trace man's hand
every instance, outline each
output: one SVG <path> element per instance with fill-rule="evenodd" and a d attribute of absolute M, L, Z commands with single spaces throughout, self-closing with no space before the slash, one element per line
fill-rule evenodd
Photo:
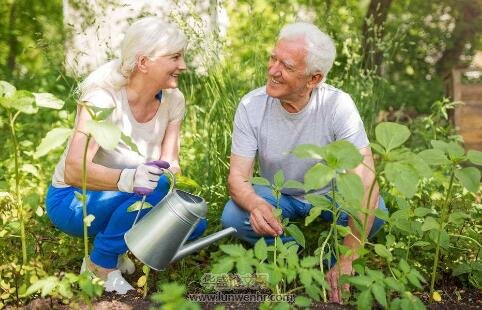
<path fill-rule="evenodd" d="M 254 231 L 258 234 L 262 236 L 271 236 L 275 237 L 283 234 L 282 226 L 275 217 L 273 211 L 273 207 L 265 201 L 260 199 L 261 200 L 258 205 L 253 208 L 250 213 L 250 223 Z"/>
<path fill-rule="evenodd" d="M 328 272 L 326 275 L 326 279 L 332 289 L 329 293 L 329 301 L 336 303 L 342 303 L 342 293 L 339 288 L 339 279 L 340 275 L 352 275 L 353 273 L 352 260 L 340 258 L 340 261 L 335 264 Z M 342 288 L 343 291 L 349 291 L 350 287 L 349 284 L 344 284 Z"/>

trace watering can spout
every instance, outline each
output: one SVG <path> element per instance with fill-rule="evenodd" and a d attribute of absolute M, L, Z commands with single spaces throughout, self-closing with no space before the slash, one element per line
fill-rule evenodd
<path fill-rule="evenodd" d="M 170 263 L 172 263 L 198 250 L 211 244 L 224 237 L 237 232 L 236 228 L 230 227 L 218 232 L 202 238 L 185 245 L 180 248 L 172 259 Z"/>

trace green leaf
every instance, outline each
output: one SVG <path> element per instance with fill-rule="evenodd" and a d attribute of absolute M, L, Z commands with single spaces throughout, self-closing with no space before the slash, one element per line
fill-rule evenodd
<path fill-rule="evenodd" d="M 426 208 L 422 207 L 421 207 L 414 209 L 414 215 L 418 217 L 423 217 L 427 215 L 428 214 L 432 213 L 431 209 Z"/>
<path fill-rule="evenodd" d="M 275 173 L 274 178 L 274 184 L 276 187 L 281 189 L 283 186 L 284 181 L 285 179 L 283 170 L 279 170 Z"/>
<path fill-rule="evenodd" d="M 294 224 L 290 224 L 289 226 L 285 228 L 289 235 L 293 237 L 298 244 L 304 248 L 305 246 L 305 238 L 303 234 L 299 228 Z"/>
<path fill-rule="evenodd" d="M 283 188 L 291 188 L 300 189 L 304 190 L 304 184 L 298 181 L 294 180 L 288 180 L 283 184 Z"/>
<path fill-rule="evenodd" d="M 380 154 L 384 154 L 385 152 L 382 146 L 377 143 L 371 142 L 373 143 L 370 143 L 371 148 L 377 153 Z"/>
<path fill-rule="evenodd" d="M 14 97 L 9 100 L 11 100 L 10 107 L 15 109 L 23 113 L 28 114 L 35 114 L 38 110 L 38 109 L 35 105 L 35 100 L 33 96 L 30 92 L 22 90 L 20 90 L 15 93 Z"/>
<path fill-rule="evenodd" d="M 366 289 L 359 294 L 357 298 L 357 309 L 360 310 L 370 310 L 372 309 L 372 305 L 373 299 L 370 289 Z"/>
<path fill-rule="evenodd" d="M 305 219 L 305 226 L 307 226 L 311 223 L 321 214 L 322 210 L 322 208 L 318 207 L 314 207 L 310 209 L 309 214 Z"/>
<path fill-rule="evenodd" d="M 345 140 L 339 140 L 330 143 L 322 147 L 322 153 L 327 166 L 333 169 L 352 169 L 358 166 L 362 162 L 363 158 L 358 149 L 351 143 Z"/>
<path fill-rule="evenodd" d="M 309 286 L 312 284 L 313 280 L 310 271 L 306 269 L 302 269 L 299 271 L 299 275 L 300 281 L 304 286 Z"/>
<path fill-rule="evenodd" d="M 126 135 L 122 132 L 121 133 L 121 141 L 127 145 L 130 149 L 140 155 L 142 155 L 138 149 L 136 144 L 134 143 L 130 137 Z"/>
<path fill-rule="evenodd" d="M 445 142 L 440 140 L 431 140 L 431 144 L 434 149 L 437 149 L 445 153 L 449 152 L 448 151 L 448 143 Z"/>
<path fill-rule="evenodd" d="M 218 247 L 223 251 L 223 252 L 231 256 L 236 257 L 241 257 L 245 255 L 246 251 L 242 245 L 238 244 L 223 244 Z"/>
<path fill-rule="evenodd" d="M 411 284 L 416 287 L 420 289 L 422 289 L 422 286 L 418 278 L 415 274 L 410 272 L 411 273 L 406 274 L 406 277 Z"/>
<path fill-rule="evenodd" d="M 337 176 L 336 182 L 339 192 L 344 198 L 351 206 L 351 207 L 360 208 L 363 200 L 364 192 L 364 188 L 362 182 L 360 178 L 357 174 L 349 173 L 341 174 Z"/>
<path fill-rule="evenodd" d="M 15 95 L 16 89 L 14 86 L 9 83 L 5 81 L 0 81 L 0 97 L 11 97 Z"/>
<path fill-rule="evenodd" d="M 86 124 L 86 128 L 88 133 L 92 134 L 96 142 L 103 148 L 107 150 L 114 150 L 117 146 L 120 140 L 121 132 L 119 128 L 113 123 L 109 121 L 105 121 L 97 122 L 93 120 L 88 120 Z"/>
<path fill-rule="evenodd" d="M 107 119 L 115 109 L 115 107 L 104 108 L 88 105 L 84 105 L 84 107 L 91 111 L 94 116 L 94 118 L 93 119 L 98 122 L 98 121 L 102 121 Z"/>
<path fill-rule="evenodd" d="M 384 286 L 378 283 L 374 283 L 371 288 L 373 295 L 378 303 L 384 308 L 387 308 L 387 303 L 385 290 Z"/>
<path fill-rule="evenodd" d="M 88 214 L 83 220 L 87 227 L 90 227 L 92 222 L 95 220 L 95 216 L 92 214 Z"/>
<path fill-rule="evenodd" d="M 270 182 L 266 179 L 262 177 L 253 177 L 252 182 L 252 184 L 256 185 L 267 186 L 271 186 Z"/>
<path fill-rule="evenodd" d="M 348 281 L 352 284 L 356 286 L 368 288 L 369 287 L 372 285 L 373 281 L 370 277 L 364 275 L 360 275 L 358 276 L 354 276 L 349 278 Z"/>
<path fill-rule="evenodd" d="M 392 255 L 390 252 L 384 245 L 380 244 L 375 244 L 374 248 L 376 253 L 380 256 L 390 261 L 393 259 Z"/>
<path fill-rule="evenodd" d="M 323 164 L 317 163 L 306 172 L 304 177 L 305 189 L 306 192 L 316 189 L 320 189 L 326 186 L 335 176 L 335 170 L 330 168 Z"/>
<path fill-rule="evenodd" d="M 38 158 L 45 155 L 52 150 L 64 144 L 67 139 L 69 138 L 73 131 L 72 129 L 64 128 L 55 128 L 50 130 L 46 135 L 41 141 L 36 150 L 34 154 L 34 158 Z"/>
<path fill-rule="evenodd" d="M 376 210 L 375 208 L 374 214 L 376 217 L 387 222 L 390 220 L 388 211 L 387 211 L 377 208 Z"/>
<path fill-rule="evenodd" d="M 399 263 L 399 266 L 400 270 L 404 273 L 409 273 L 410 271 L 410 267 L 408 263 L 403 259 L 401 259 Z"/>
<path fill-rule="evenodd" d="M 459 160 L 463 158 L 464 156 L 464 150 L 458 143 L 454 142 L 449 142 L 447 145 L 447 151 L 449 155 L 449 158 L 453 160 Z"/>
<path fill-rule="evenodd" d="M 348 226 L 336 225 L 336 229 L 339 234 L 343 237 L 347 236 L 347 235 L 351 234 L 351 228 Z"/>
<path fill-rule="evenodd" d="M 449 222 L 453 223 L 457 225 L 461 225 L 466 219 L 470 219 L 471 218 L 470 214 L 465 213 L 467 212 L 456 211 L 454 212 L 452 212 L 449 216 Z"/>
<path fill-rule="evenodd" d="M 453 269 L 452 275 L 454 276 L 458 276 L 462 274 L 469 273 L 473 270 L 472 269 L 470 265 L 471 264 L 463 263 Z"/>
<path fill-rule="evenodd" d="M 439 230 L 440 228 L 440 226 L 438 222 L 432 217 L 427 217 L 426 219 L 425 217 L 424 223 L 423 223 L 421 228 L 423 232 L 431 230 Z"/>
<path fill-rule="evenodd" d="M 132 212 L 140 210 L 142 207 L 143 211 L 145 209 L 149 209 L 153 207 L 150 203 L 144 200 L 144 202 L 142 205 L 142 201 L 137 201 L 135 202 L 127 208 L 127 212 Z"/>
<path fill-rule="evenodd" d="M 308 307 L 311 305 L 311 301 L 309 298 L 300 295 L 295 298 L 295 304 L 300 307 L 305 308 L 303 307 Z"/>
<path fill-rule="evenodd" d="M 381 144 L 385 149 L 388 152 L 400 146 L 407 141 L 410 136 L 410 131 L 406 126 L 395 123 L 389 122 L 383 122 L 378 125 L 375 129 L 375 133 L 377 142 Z"/>
<path fill-rule="evenodd" d="M 450 163 L 444 152 L 439 149 L 428 149 L 430 150 L 425 150 L 417 154 L 418 156 L 424 160 L 427 164 L 432 165 L 442 165 Z"/>
<path fill-rule="evenodd" d="M 309 285 L 311 286 L 305 286 L 305 291 L 309 296 L 311 298 L 317 301 L 320 301 L 320 290 L 317 286 L 313 285 Z"/>
<path fill-rule="evenodd" d="M 307 257 L 303 257 L 300 262 L 300 266 L 304 268 L 311 268 L 319 264 L 319 258 L 314 256 L 305 256 Z"/>
<path fill-rule="evenodd" d="M 479 191 L 480 187 L 480 180 L 481 176 L 480 172 L 477 168 L 473 167 L 468 167 L 464 168 L 455 170 L 455 176 L 462 184 L 468 191 L 475 193 Z"/>
<path fill-rule="evenodd" d="M 50 93 L 33 93 L 34 99 L 35 97 L 35 102 L 38 107 L 42 107 L 56 109 L 61 109 L 64 105 L 64 101 L 59 99 L 52 94 Z"/>
<path fill-rule="evenodd" d="M 248 262 L 245 257 L 241 257 L 236 260 L 237 273 L 244 275 L 248 274 L 252 274 L 253 271 L 251 266 Z"/>
<path fill-rule="evenodd" d="M 319 146 L 311 144 L 301 144 L 297 146 L 296 147 L 292 152 L 294 155 L 301 159 L 312 159 L 310 158 L 322 160 L 323 159 L 322 154 L 322 148 Z"/>
<path fill-rule="evenodd" d="M 416 242 L 412 244 L 412 246 L 417 247 L 426 247 L 430 245 L 430 243 L 426 241 L 416 241 Z"/>
<path fill-rule="evenodd" d="M 266 259 L 267 257 L 267 246 L 264 238 L 260 238 L 256 243 L 254 247 L 254 253 L 256 257 L 257 258 L 262 261 Z"/>
<path fill-rule="evenodd" d="M 387 163 L 384 171 L 389 182 L 393 184 L 402 194 L 408 198 L 411 198 L 416 192 L 419 179 L 419 176 L 416 170 L 411 165 L 404 163 L 396 162 L 392 163 Z"/>
<path fill-rule="evenodd" d="M 389 277 L 384 279 L 384 283 L 389 287 L 396 291 L 401 292 L 405 291 L 405 288 L 403 283 L 399 281 L 392 277 Z"/>
<path fill-rule="evenodd" d="M 194 180 L 184 175 L 178 174 L 176 174 L 175 179 L 175 183 L 176 189 L 179 189 L 184 190 L 189 192 L 193 192 L 199 190 L 201 186 Z"/>
<path fill-rule="evenodd" d="M 211 272 L 214 274 L 220 274 L 227 273 L 231 271 L 234 265 L 234 259 L 230 257 L 223 257 L 225 258 L 221 258 L 218 262 L 213 265 Z"/>
<path fill-rule="evenodd" d="M 474 150 L 469 150 L 467 153 L 468 160 L 474 164 L 478 165 L 482 165 L 482 152 Z"/>

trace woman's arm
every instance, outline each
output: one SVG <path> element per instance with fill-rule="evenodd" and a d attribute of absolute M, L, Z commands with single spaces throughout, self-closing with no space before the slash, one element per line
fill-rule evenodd
<path fill-rule="evenodd" d="M 82 185 L 82 167 L 84 150 L 87 139 L 86 132 L 86 122 L 91 119 L 89 114 L 86 109 L 79 105 L 78 118 L 74 134 L 71 140 L 65 163 L 64 180 L 66 184 L 80 188 Z M 91 190 L 118 190 L 117 184 L 122 170 L 109 168 L 92 162 L 92 160 L 100 146 L 91 138 L 87 151 L 86 163 L 87 173 L 87 188 Z"/>
<path fill-rule="evenodd" d="M 166 161 L 170 163 L 170 170 L 174 173 L 181 174 L 181 169 L 179 165 L 180 140 L 180 135 L 181 121 L 177 121 L 168 124 L 162 143 L 161 148 L 161 155 L 160 159 Z"/>

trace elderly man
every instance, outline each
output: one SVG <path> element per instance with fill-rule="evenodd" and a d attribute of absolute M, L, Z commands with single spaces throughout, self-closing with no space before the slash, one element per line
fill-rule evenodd
<path fill-rule="evenodd" d="M 374 165 L 368 139 L 361 119 L 354 103 L 348 94 L 325 83 L 326 77 L 330 70 L 334 61 L 336 52 L 333 41 L 315 26 L 307 23 L 295 23 L 287 25 L 281 30 L 277 43 L 270 56 L 268 64 L 268 74 L 266 86 L 253 90 L 242 99 L 236 111 L 232 139 L 232 150 L 228 183 L 232 199 L 226 204 L 222 217 L 223 226 L 238 228 L 238 237 L 253 244 L 263 235 L 268 243 L 273 242 L 273 237 L 281 236 L 284 241 L 288 240 L 283 234 L 283 228 L 274 216 L 273 209 L 276 205 L 276 200 L 268 187 L 253 185 L 246 181 L 251 179 L 256 155 L 258 156 L 262 176 L 272 181 L 275 173 L 282 168 L 287 179 L 302 181 L 305 173 L 315 162 L 296 158 L 291 152 L 297 145 L 309 143 L 321 146 L 337 140 L 347 140 L 356 146 L 364 158 L 363 163 L 353 170 L 361 177 L 366 192 L 364 206 L 371 209 L 380 208 L 386 210 L 382 199 L 379 199 L 378 186 L 374 187 L 371 201 L 367 202 L 369 189 L 374 177 Z M 298 218 L 307 216 L 312 206 L 305 199 L 301 190 L 283 190 L 280 201 L 282 217 Z M 338 285 L 339 271 L 343 274 L 353 273 L 352 262 L 357 256 L 353 254 L 349 256 L 341 256 L 337 264 L 327 274 L 327 279 L 331 286 L 330 301 L 341 302 Z M 359 240 L 362 233 L 356 229 L 352 219 L 344 212 L 337 224 L 349 225 L 355 235 L 346 235 L 343 244 L 355 250 L 359 247 Z M 367 231 L 371 237 L 384 225 L 382 220 L 369 215 Z M 331 189 L 328 185 L 317 192 L 324 195 Z M 321 213 L 324 220 L 331 220 L 330 215 Z"/>

